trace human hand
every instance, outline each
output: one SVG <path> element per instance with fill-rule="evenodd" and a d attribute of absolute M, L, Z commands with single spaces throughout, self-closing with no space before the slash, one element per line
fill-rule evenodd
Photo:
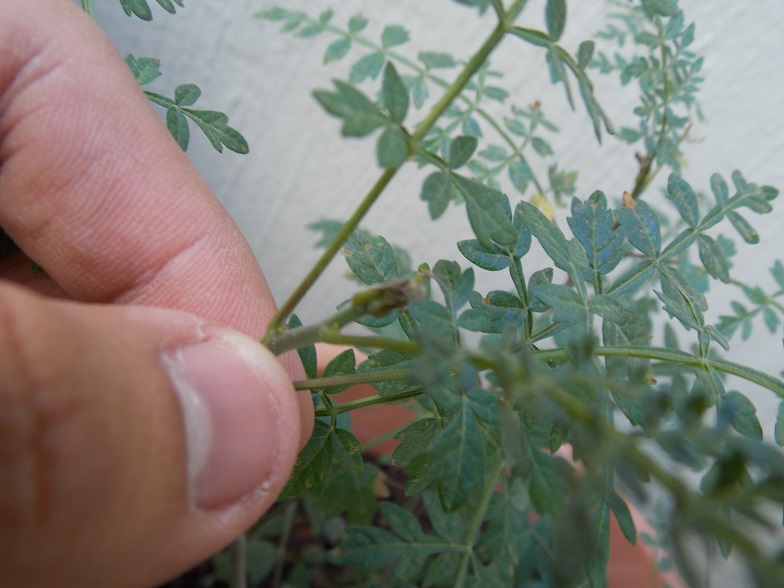
<path fill-rule="evenodd" d="M 0 261 L 0 586 L 148 586 L 163 581 L 220 549 L 253 523 L 275 501 L 313 424 L 309 395 L 294 393 L 290 377 L 301 377 L 296 362 L 284 359 L 285 368 L 257 341 L 275 307 L 251 251 L 237 229 L 157 118 L 119 56 L 93 23 L 66 0 L 6 0 L 0 30 L 0 225 L 25 252 Z M 31 273 L 30 257 L 43 267 L 45 276 Z"/>

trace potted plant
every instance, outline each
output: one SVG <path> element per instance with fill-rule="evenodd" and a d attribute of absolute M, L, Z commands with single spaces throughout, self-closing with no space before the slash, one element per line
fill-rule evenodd
<path fill-rule="evenodd" d="M 703 58 L 693 51 L 695 28 L 674 0 L 617 1 L 615 15 L 598 37 L 568 49 L 560 43 L 567 23 L 567 0 L 547 0 L 541 28 L 525 0 L 458 0 L 466 13 L 494 14 L 494 27 L 461 59 L 440 51 L 404 52 L 410 35 L 404 26 L 386 23 L 374 37 L 362 13 L 338 23 L 330 9 L 310 14 L 281 6 L 266 8 L 257 15 L 302 38 L 330 37 L 323 60 L 349 62 L 345 76 L 313 96 L 348 138 L 373 136 L 378 175 L 353 213 L 343 221 L 318 223 L 324 252 L 274 317 L 263 343 L 278 354 L 297 349 L 308 377 L 296 387 L 313 391 L 317 425 L 278 504 L 237 546 L 202 569 L 198 581 L 277 586 L 595 586 L 639 583 L 703 585 L 691 545 L 694 538 L 741 557 L 755 586 L 784 584 L 784 567 L 770 547 L 768 507 L 784 501 L 784 457 L 764 437 L 748 390 L 752 384 L 784 397 L 782 379 L 730 360 L 729 338 L 761 326 L 780 332 L 784 275 L 781 261 L 772 266 L 773 288 L 734 282 L 731 270 L 739 247 L 758 243 L 754 215 L 769 213 L 779 191 L 738 173 L 686 180 L 683 149 L 700 115 L 697 99 Z M 554 149 L 547 136 L 557 129 L 541 103 L 511 96 L 488 59 L 500 45 L 512 42 L 539 51 L 551 80 L 564 88 L 567 102 L 584 110 L 598 140 L 614 134 L 629 145 L 624 162 L 636 161 L 626 192 L 617 195 L 575 186 L 576 175 L 551 162 Z M 451 206 L 464 209 L 472 231 L 457 242 L 458 258 L 412 260 L 406 251 L 361 224 L 402 168 L 421 170 L 420 205 L 435 221 Z M 184 148 L 189 143 L 189 119 L 203 129 L 215 147 L 246 151 L 246 141 L 221 117 L 191 108 L 199 89 L 180 85 L 173 99 L 148 91 L 152 101 L 166 108 L 166 123 Z M 354 278 L 331 312 L 305 325 L 293 311 L 334 257 L 343 256 Z M 638 87 L 641 97 L 632 122 L 616 128 L 594 81 L 606 73 Z M 714 283 L 734 285 L 746 299 L 714 325 L 706 313 Z M 143 85 L 158 75 L 153 59 L 129 56 L 127 62 Z M 636 543 L 636 579 L 614 580 L 615 566 L 631 560 L 620 550 Z M 508 277 L 500 286 L 484 286 L 488 272 Z M 784 444 L 784 419 L 778 419 L 773 437 Z M 139 17 L 139 3 L 122 2 Z M 644 517 L 633 504 L 647 505 Z"/>

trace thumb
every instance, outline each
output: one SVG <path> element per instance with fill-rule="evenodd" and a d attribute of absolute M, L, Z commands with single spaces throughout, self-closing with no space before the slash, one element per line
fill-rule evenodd
<path fill-rule="evenodd" d="M 269 351 L 248 337 L 182 312 L 154 308 L 87 305 L 42 298 L 18 287 L 0 283 L 0 566 L 3 586 L 146 586 L 165 580 L 225 546 L 269 508 L 284 485 L 294 463 L 300 442 L 300 406 L 286 371 Z"/>

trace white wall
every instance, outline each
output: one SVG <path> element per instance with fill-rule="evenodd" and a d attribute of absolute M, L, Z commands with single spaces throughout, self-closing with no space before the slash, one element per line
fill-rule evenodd
<path fill-rule="evenodd" d="M 316 236 L 304 226 L 323 217 L 345 218 L 380 173 L 374 163 L 372 140 L 343 140 L 338 135 L 338 122 L 328 117 L 309 95 L 312 88 L 329 86 L 331 77 L 345 77 L 352 59 L 325 67 L 320 63 L 330 36 L 305 41 L 278 32 L 279 25 L 253 18 L 252 14 L 275 4 L 268 0 L 189 0 L 176 18 L 156 8 L 154 23 L 127 19 L 114 0 L 99 5 L 98 18 L 123 52 L 160 57 L 164 76 L 151 87 L 169 94 L 178 83 L 195 82 L 203 88 L 202 107 L 224 110 L 250 143 L 250 155 L 217 154 L 196 131 L 188 152 L 249 239 L 277 298 L 283 300 L 316 257 Z M 709 175 L 717 171 L 727 176 L 739 167 L 750 180 L 784 188 L 784 117 L 781 113 L 784 81 L 783 53 L 784 1 L 768 0 L 752 2 L 680 0 L 688 19 L 698 22 L 694 49 L 707 55 L 704 88 L 700 99 L 707 121 L 698 126 L 685 150 L 690 163 L 683 174 L 694 186 L 707 192 Z M 540 99 L 547 114 L 561 124 L 563 133 L 553 140 L 561 166 L 580 170 L 579 195 L 585 197 L 598 188 L 614 199 L 632 184 L 637 167 L 630 148 L 610 138 L 598 148 L 584 111 L 569 112 L 562 89 L 549 85 L 541 51 L 509 38 L 492 61 L 507 74 L 504 84 L 513 94 L 511 101 L 524 106 Z M 363 1 L 286 0 L 279 3 L 315 14 L 331 4 L 336 6 L 335 23 L 361 11 L 372 22 L 365 33 L 377 39 L 384 24 L 404 23 L 419 49 L 444 50 L 466 59 L 493 25 L 491 14 L 479 21 L 474 11 L 447 0 L 411 0 Z M 463 261 L 453 243 L 472 236 L 462 208 L 454 207 L 441 220 L 431 224 L 419 195 L 422 173 L 405 168 L 363 225 L 410 249 L 416 261 L 434 262 L 441 257 Z M 784 257 L 784 200 L 782 196 L 773 215 L 749 217 L 762 236 L 762 246 L 740 246 L 733 277 L 773 288 L 767 271 L 777 257 Z M 769 337 L 760 323 L 751 342 L 734 341 L 731 358 L 777 374 L 784 368 L 781 333 Z M 307 323 L 324 315 L 345 297 L 344 263 L 336 259 L 322 284 L 306 299 L 299 312 Z M 608 3 L 572 0 L 563 45 L 572 50 L 599 28 Z M 595 76 L 598 97 L 613 118 L 620 123 L 637 99 L 636 93 Z M 777 405 L 769 393 L 741 386 L 763 402 L 763 419 L 770 425 Z M 712 304 L 715 319 L 739 293 L 735 289 L 723 288 Z M 532 1 L 525 17 L 532 26 L 541 25 L 544 1 Z"/>

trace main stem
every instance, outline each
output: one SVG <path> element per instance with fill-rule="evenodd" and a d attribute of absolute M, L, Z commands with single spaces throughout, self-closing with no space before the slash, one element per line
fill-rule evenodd
<path fill-rule="evenodd" d="M 265 344 L 274 336 L 284 330 L 284 322 L 318 279 L 346 241 L 397 173 L 401 166 L 386 168 L 373 186 L 327 248 L 297 287 L 271 319 L 267 332 L 263 340 Z M 415 145 L 423 139 L 447 109 L 459 96 L 472 77 L 486 61 L 504 37 L 508 27 L 524 8 L 528 0 L 515 0 L 493 31 L 479 49 L 469 60 L 463 69 L 426 116 L 416 127 L 411 138 Z"/>

